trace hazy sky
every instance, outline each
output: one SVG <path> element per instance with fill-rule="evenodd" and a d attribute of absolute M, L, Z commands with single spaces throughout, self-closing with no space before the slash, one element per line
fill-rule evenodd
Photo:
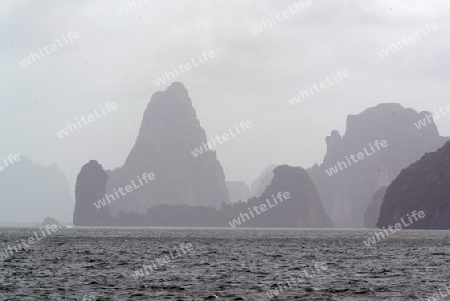
<path fill-rule="evenodd" d="M 95 158 L 108 170 L 122 165 L 136 139 L 144 110 L 154 91 L 166 89 L 167 85 L 157 88 L 153 81 L 175 66 L 189 62 L 205 49 L 214 51 L 215 57 L 177 77 L 188 90 L 199 119 L 208 136 L 221 135 L 239 121 L 252 121 L 253 128 L 219 146 L 217 152 L 228 180 L 243 180 L 249 183 L 269 164 L 288 164 L 307 168 L 322 160 L 325 152 L 325 138 L 334 128 L 344 133 L 346 116 L 383 102 L 397 102 L 420 111 L 437 109 L 450 104 L 449 78 L 450 1 L 425 1 L 313 0 L 310 6 L 256 35 L 250 30 L 262 22 L 294 5 L 294 1 L 209 0 L 195 1 L 141 1 L 137 8 L 121 16 L 115 11 L 128 4 L 125 0 L 79 1 L 3 0 L 0 9 L 0 123 L 0 156 L 17 153 L 27 156 L 36 163 L 47 165 L 55 164 L 65 172 L 72 187 L 81 166 Z M 287 100 L 314 83 L 318 84 L 339 69 L 348 69 L 351 76 L 292 107 Z M 61 139 L 55 133 L 80 116 L 87 116 L 107 102 L 117 102 L 118 109 Z M 438 23 L 438 29 L 381 59 L 376 55 L 382 48 L 421 29 L 427 23 Z M 81 37 L 23 68 L 18 63 L 40 48 L 55 43 L 70 31 L 78 32 Z M 441 134 L 450 136 L 450 117 L 437 121 Z"/>

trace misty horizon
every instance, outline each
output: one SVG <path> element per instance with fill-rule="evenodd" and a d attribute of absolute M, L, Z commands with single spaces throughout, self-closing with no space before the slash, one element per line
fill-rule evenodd
<path fill-rule="evenodd" d="M 450 262 L 450 108 L 449 71 L 450 2 L 442 0 L 216 0 L 147 0 L 4 0 L 0 10 L 1 39 L 0 130 L 0 301 L 72 300 L 77 301 L 123 300 L 225 300 L 347 300 L 448 300 L 450 296 L 449 274 Z"/>

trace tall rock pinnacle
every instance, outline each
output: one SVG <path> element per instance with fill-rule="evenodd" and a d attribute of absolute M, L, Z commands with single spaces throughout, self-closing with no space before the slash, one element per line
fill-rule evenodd
<path fill-rule="evenodd" d="M 102 226 L 107 224 L 110 217 L 108 207 L 95 208 L 94 202 L 96 203 L 104 197 L 108 176 L 99 163 L 94 160 L 92 160 L 83 166 L 77 177 L 75 192 L 76 203 L 74 213 L 73 224 L 76 226 Z"/>
<path fill-rule="evenodd" d="M 145 111 L 137 139 L 123 166 L 114 170 L 109 177 L 107 188 L 107 193 L 113 193 L 113 190 L 130 185 L 132 180 L 137 183 L 138 177 L 142 177 L 144 173 L 151 173 L 155 174 L 155 179 L 136 188 L 131 192 L 110 204 L 113 215 L 120 211 L 144 213 L 149 207 L 160 204 L 174 204 L 212 206 L 217 207 L 223 202 L 229 202 L 224 173 L 214 151 L 208 151 L 196 157 L 191 152 L 207 141 L 206 135 L 200 124 L 185 87 L 180 82 L 173 82 L 166 91 L 154 93 Z"/>

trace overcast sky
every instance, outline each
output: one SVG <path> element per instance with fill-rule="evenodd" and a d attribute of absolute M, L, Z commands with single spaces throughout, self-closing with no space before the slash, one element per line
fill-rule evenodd
<path fill-rule="evenodd" d="M 27 156 L 34 162 L 45 165 L 55 164 L 65 172 L 72 188 L 80 168 L 91 159 L 97 159 L 106 170 L 121 166 L 135 142 L 144 110 L 153 93 L 168 86 L 156 87 L 153 81 L 177 65 L 189 62 L 205 49 L 214 51 L 215 57 L 179 76 L 176 80 L 182 82 L 188 90 L 199 119 L 208 136 L 221 135 L 239 121 L 252 121 L 253 128 L 219 146 L 217 152 L 228 180 L 243 180 L 250 184 L 269 164 L 288 164 L 307 168 L 322 161 L 325 151 L 325 138 L 334 128 L 344 134 L 346 117 L 383 102 L 397 102 L 420 111 L 437 109 L 450 104 L 449 78 L 450 60 L 450 1 L 429 1 L 313 0 L 310 6 L 256 35 L 250 30 L 263 21 L 296 5 L 294 1 L 210 0 L 194 1 L 141 1 L 137 8 L 121 16 L 115 11 L 128 4 L 125 0 L 71 1 L 3 0 L 0 9 L 0 156 L 17 153 Z M 309 85 L 321 82 L 339 69 L 348 69 L 351 76 L 292 107 L 287 101 Z M 80 116 L 87 116 L 107 102 L 117 102 L 118 109 L 61 139 L 55 133 Z M 438 29 L 381 59 L 376 55 L 382 48 L 421 29 L 427 23 L 438 23 Z M 23 68 L 18 63 L 40 48 L 54 44 L 70 31 L 79 33 L 79 38 Z M 450 136 L 450 116 L 437 122 L 441 135 Z"/>

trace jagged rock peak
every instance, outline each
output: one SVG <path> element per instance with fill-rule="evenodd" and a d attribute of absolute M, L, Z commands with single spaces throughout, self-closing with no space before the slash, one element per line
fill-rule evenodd
<path fill-rule="evenodd" d="M 160 105 L 161 102 L 165 105 L 170 104 L 178 105 L 176 106 L 182 105 L 187 107 L 192 108 L 192 102 L 188 95 L 188 91 L 184 85 L 180 82 L 174 82 L 164 91 L 159 91 L 154 94 L 153 95 L 150 102 L 149 101 L 148 107 L 151 105 Z"/>
<path fill-rule="evenodd" d="M 421 157 L 424 153 L 435 150 L 443 145 L 448 138 L 440 136 L 435 124 L 431 123 L 419 129 L 416 124 L 423 118 L 423 114 L 411 109 L 407 109 L 396 103 L 388 103 L 369 108 L 358 114 L 348 116 L 346 132 L 342 137 L 335 131 L 327 139 L 327 151 L 321 164 L 308 169 L 328 212 L 338 227 L 362 227 L 364 223 L 364 214 L 375 192 L 382 186 L 388 186 L 400 172 L 404 168 Z M 367 152 L 367 156 L 363 156 L 361 160 L 349 162 L 346 158 L 365 152 L 376 140 L 380 141 L 385 140 L 387 147 L 377 152 Z M 337 174 L 330 173 L 332 168 L 336 168 Z"/>
<path fill-rule="evenodd" d="M 376 127 L 383 128 L 389 128 L 401 126 L 404 127 L 410 127 L 410 129 L 415 130 L 414 123 L 422 119 L 423 112 L 419 113 L 415 110 L 411 108 L 404 108 L 401 104 L 395 103 L 383 103 L 373 107 L 369 108 L 356 115 L 347 115 L 346 132 L 344 138 L 347 136 L 358 136 L 363 131 L 368 131 Z M 439 134 L 437 127 L 433 122 L 426 127 L 423 131 L 429 132 L 430 135 L 438 136 Z M 408 124 L 405 123 L 407 120 Z"/>
<path fill-rule="evenodd" d="M 337 130 L 333 130 L 331 133 L 331 135 L 326 137 L 326 141 L 327 147 L 328 149 L 333 148 L 337 146 L 338 146 L 342 139 L 342 137 L 338 131 Z"/>

